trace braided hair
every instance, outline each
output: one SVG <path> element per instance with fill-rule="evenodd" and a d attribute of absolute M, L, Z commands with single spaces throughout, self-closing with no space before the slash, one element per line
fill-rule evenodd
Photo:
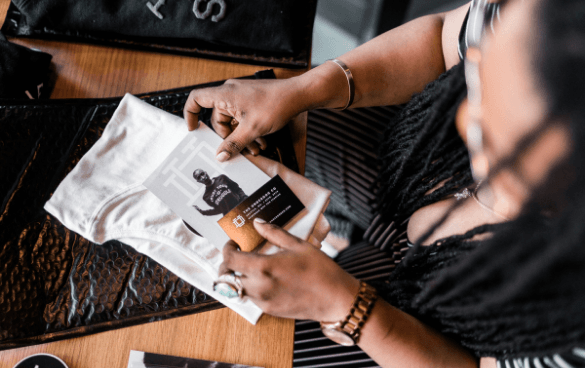
<path fill-rule="evenodd" d="M 381 161 L 381 169 L 378 178 L 378 183 L 383 183 L 378 190 L 380 207 L 379 212 L 395 221 L 409 217 L 415 210 L 435 202 L 473 182 L 467 150 L 456 130 L 454 120 L 459 105 L 467 95 L 467 90 L 463 70 L 463 64 L 461 63 L 442 75 L 435 81 L 431 83 L 419 94 L 415 95 L 386 130 L 378 155 Z M 442 186 L 428 194 L 434 187 L 443 182 Z"/>
<path fill-rule="evenodd" d="M 553 124 L 564 124 L 570 131 L 572 144 L 570 156 L 551 171 L 545 181 L 534 190 L 532 196 L 517 219 L 503 224 L 480 226 L 464 234 L 443 239 L 433 245 L 413 250 L 409 255 L 408 263 L 402 262 L 380 288 L 381 294 L 393 305 L 411 314 L 456 340 L 479 356 L 491 356 L 502 359 L 560 353 L 585 344 L 585 139 L 585 2 L 578 0 L 541 0 L 537 10 L 539 29 L 532 67 L 539 87 L 547 99 L 547 118 L 534 134 L 527 136 L 498 170 L 514 164 L 522 152 Z M 383 185 L 379 194 L 385 202 L 380 211 L 390 218 L 405 218 L 422 206 L 435 202 L 471 183 L 471 174 L 462 142 L 457 140 L 454 128 L 456 106 L 464 96 L 463 72 L 460 64 L 431 84 L 411 101 L 394 125 L 389 127 L 383 148 L 393 151 L 381 156 L 386 169 L 380 175 Z M 542 216 L 543 208 L 549 207 L 551 203 L 560 205 L 552 215 Z M 474 239 L 475 235 L 490 232 L 492 236 L 480 241 Z M 443 182 L 441 188 L 429 193 L 430 189 Z"/>

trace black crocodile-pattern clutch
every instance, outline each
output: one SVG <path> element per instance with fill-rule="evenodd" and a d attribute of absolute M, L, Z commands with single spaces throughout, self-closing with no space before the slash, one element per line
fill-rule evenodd
<path fill-rule="evenodd" d="M 44 210 L 43 206 L 59 184 L 97 140 L 120 102 L 121 98 L 33 101 L 0 100 L 0 350 L 54 341 L 157 320 L 220 308 L 218 302 L 178 277 L 156 262 L 119 241 L 110 241 L 102 245 L 95 244 L 69 230 Z M 182 115 L 183 106 L 191 89 L 222 84 L 216 83 L 165 91 L 137 96 L 147 102 L 174 114 Z M 296 170 L 297 164 L 290 136 L 284 130 L 267 137 L 269 148 L 262 153 Z M 265 71 L 248 78 L 274 78 L 273 71 Z M 202 112 L 202 119 L 209 124 L 210 110 Z"/>

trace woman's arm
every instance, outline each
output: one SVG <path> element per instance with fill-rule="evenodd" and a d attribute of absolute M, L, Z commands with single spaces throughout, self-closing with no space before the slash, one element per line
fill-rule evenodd
<path fill-rule="evenodd" d="M 358 346 L 382 367 L 478 367 L 478 360 L 469 352 L 411 316 L 393 307 L 383 300 L 378 299 L 370 317 L 362 330 L 362 335 Z"/>
<path fill-rule="evenodd" d="M 216 131 L 224 138 L 228 137 L 218 150 L 218 154 L 225 153 L 217 158 L 224 161 L 248 145 L 254 153 L 258 153 L 258 146 L 251 143 L 257 138 L 282 128 L 292 117 L 306 110 L 318 108 L 333 108 L 345 106 L 348 98 L 347 78 L 337 65 L 329 62 L 291 79 L 254 81 L 244 80 L 230 80 L 220 87 L 193 90 L 183 110 L 190 131 L 198 126 L 198 115 L 202 107 L 213 108 L 212 123 Z M 351 69 L 355 84 L 355 95 L 353 107 L 400 104 L 408 101 L 413 94 L 420 91 L 443 72 L 458 62 L 457 46 L 458 34 L 469 5 L 465 6 L 447 13 L 426 16 L 419 18 L 385 33 L 357 48 L 339 57 Z M 233 117 L 239 123 L 235 129 L 232 121 Z"/>
<path fill-rule="evenodd" d="M 236 251 L 236 244 L 230 241 L 224 247 L 224 261 L 220 268 L 220 275 L 229 271 L 240 271 L 245 295 L 267 313 L 282 317 L 331 322 L 344 320 L 359 288 L 359 281 L 343 270 L 330 258 L 310 244 L 297 238 L 280 228 L 269 224 L 260 224 L 255 221 L 254 225 L 258 232 L 271 243 L 279 246 L 283 251 L 270 256 Z M 464 349 L 409 315 L 393 307 L 381 299 L 378 299 L 369 318 L 362 330 L 362 334 L 359 344 L 362 349 L 383 367 L 433 367 L 440 368 L 477 367 L 477 360 Z"/>
<path fill-rule="evenodd" d="M 350 69 L 354 77 L 355 89 L 354 107 L 393 105 L 408 102 L 413 94 L 421 91 L 430 82 L 459 62 L 457 47 L 459 32 L 469 6 L 468 4 L 449 12 L 425 16 L 414 20 L 381 35 L 339 57 Z M 339 67 L 331 63 L 326 63 L 298 77 L 303 97 L 307 101 L 303 107 L 305 110 L 323 107 L 331 108 L 344 106 L 347 100 L 347 82 Z"/>

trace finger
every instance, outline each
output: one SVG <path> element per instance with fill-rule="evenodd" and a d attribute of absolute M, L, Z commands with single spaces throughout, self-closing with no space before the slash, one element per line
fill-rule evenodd
<path fill-rule="evenodd" d="M 238 251 L 238 246 L 233 240 L 229 240 L 224 246 L 222 253 L 223 253 L 223 262 L 220 266 L 220 275 L 232 271 L 239 272 L 244 275 L 251 274 L 254 270 L 258 261 L 263 256 L 244 252 Z"/>
<path fill-rule="evenodd" d="M 218 271 L 218 276 L 224 275 L 227 274 L 228 274 L 233 271 L 231 270 L 223 263 L 221 264 L 220 265 Z"/>
<path fill-rule="evenodd" d="M 259 137 L 255 139 L 255 141 L 259 146 L 261 150 L 265 150 L 267 148 L 267 144 L 266 139 L 262 137 Z"/>
<path fill-rule="evenodd" d="M 212 126 L 214 130 L 220 137 L 224 139 L 228 137 L 233 131 L 233 126 L 230 124 L 226 124 L 215 122 L 214 123 L 212 119 Z"/>
<path fill-rule="evenodd" d="M 238 125 L 233 131 L 220 145 L 217 151 L 216 159 L 220 162 L 224 162 L 228 160 L 236 154 L 240 152 L 249 144 L 255 139 L 254 133 L 242 125 Z"/>
<path fill-rule="evenodd" d="M 246 147 L 249 152 L 254 156 L 256 156 L 260 154 L 260 149 L 258 145 L 255 141 L 253 141 Z"/>
<path fill-rule="evenodd" d="M 273 244 L 278 246 L 283 249 L 297 249 L 305 245 L 303 241 L 297 237 L 289 233 L 280 227 L 275 225 L 269 224 L 258 218 L 254 219 L 254 226 L 258 233 L 269 242 Z"/>
<path fill-rule="evenodd" d="M 183 112 L 187 125 L 189 131 L 195 130 L 198 126 L 199 120 L 199 114 L 201 111 L 202 107 L 197 101 L 197 97 L 198 91 L 193 89 L 190 93 L 186 103 L 185 104 Z"/>
<path fill-rule="evenodd" d="M 183 116 L 187 124 L 187 129 L 190 131 L 197 129 L 199 126 L 199 114 L 201 111 L 201 106 L 199 106 L 195 100 L 188 100 L 183 110 Z"/>
<path fill-rule="evenodd" d="M 226 111 L 216 107 L 213 109 L 211 119 L 212 126 L 216 129 L 217 134 L 221 136 L 222 138 L 226 138 L 232 131 L 231 123 L 233 119 L 231 115 Z"/>
<path fill-rule="evenodd" d="M 274 295 L 274 283 L 270 279 L 263 277 L 256 277 L 254 276 L 250 277 L 247 276 L 243 277 L 239 277 L 242 284 L 243 290 L 244 295 L 250 300 L 255 303 L 258 302 L 263 302 L 266 300 L 270 300 L 272 295 Z"/>
<path fill-rule="evenodd" d="M 197 89 L 191 91 L 184 107 L 183 112 L 189 131 L 195 130 L 198 126 L 200 112 L 203 107 L 208 108 L 214 107 L 214 101 L 221 101 L 223 98 L 221 87 L 212 87 L 210 88 Z"/>

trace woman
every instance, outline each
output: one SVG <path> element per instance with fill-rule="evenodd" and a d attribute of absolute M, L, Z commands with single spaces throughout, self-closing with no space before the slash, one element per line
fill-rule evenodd
<path fill-rule="evenodd" d="M 463 47 L 469 100 L 461 103 L 465 96 L 464 65 L 458 65 L 457 36 L 465 19 L 466 32 L 474 28 L 472 21 L 486 11 L 474 12 L 483 2 L 474 2 L 467 20 L 468 5 L 446 14 L 424 17 L 390 32 L 341 57 L 354 75 L 356 106 L 403 103 L 446 70 L 444 74 L 411 100 L 397 123 L 389 125 L 381 155 L 385 167 L 380 177 L 381 216 L 399 224 L 408 219 L 407 237 L 415 245 L 385 283 L 376 286 L 381 298 L 308 244 L 278 228 L 258 221 L 254 224 L 261 235 L 284 250 L 272 257 L 238 252 L 234 243 L 225 244 L 223 272 L 238 271 L 245 294 L 270 315 L 321 321 L 325 332 L 336 328 L 328 322 L 348 322 L 348 310 L 357 299 L 362 312 L 349 311 L 360 323 L 345 334 L 383 367 L 460 367 L 475 366 L 572 367 L 585 366 L 585 226 L 585 151 L 579 142 L 585 142 L 585 2 L 574 0 L 509 0 L 504 8 L 490 12 L 494 33 L 486 32 L 478 48 L 476 37 Z M 222 87 L 194 92 L 184 109 L 189 128 L 195 128 L 200 107 L 214 107 L 215 129 L 227 139 L 217 152 L 221 161 L 247 146 L 254 153 L 258 151 L 259 137 L 280 128 L 291 116 L 310 108 L 347 106 L 347 79 L 331 61 L 297 78 L 281 81 L 231 82 Z M 239 123 L 232 132 L 232 117 Z"/>

